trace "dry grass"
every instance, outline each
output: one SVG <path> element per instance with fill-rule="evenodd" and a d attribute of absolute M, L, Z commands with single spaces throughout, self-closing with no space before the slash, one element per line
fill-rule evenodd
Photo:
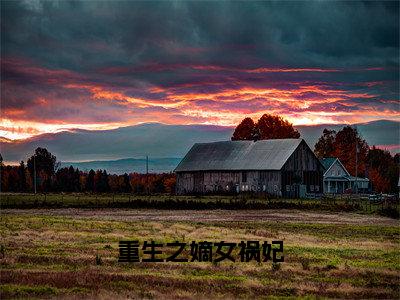
<path fill-rule="evenodd" d="M 299 216 L 298 211 L 276 211 L 276 220 L 272 219 L 274 212 L 268 211 L 269 218 L 257 217 L 263 212 L 233 211 L 207 211 L 186 216 L 183 221 L 176 218 L 183 212 L 148 210 L 101 210 L 97 211 L 77 210 L 8 210 L 2 212 L 0 228 L 2 252 L 0 261 L 1 267 L 1 298 L 29 297 L 84 298 L 102 299 L 117 298 L 167 298 L 182 299 L 227 298 L 266 298 L 270 296 L 284 297 L 373 298 L 399 299 L 400 253 L 398 221 L 377 217 L 367 217 L 368 223 L 364 224 L 361 220 L 365 216 L 341 213 L 334 224 L 315 220 L 334 219 L 332 214 L 303 213 Z M 156 240 L 164 243 L 177 240 L 186 242 L 203 240 L 216 241 L 266 240 L 283 239 L 285 244 L 285 261 L 279 269 L 273 269 L 271 263 L 256 263 L 224 262 L 216 264 L 208 263 L 148 263 L 118 264 L 118 241 L 123 239 Z M 134 216 L 156 216 L 148 221 Z M 242 215 L 247 219 L 231 220 L 235 216 Z M 102 265 L 96 265 L 96 256 L 100 257 Z"/>

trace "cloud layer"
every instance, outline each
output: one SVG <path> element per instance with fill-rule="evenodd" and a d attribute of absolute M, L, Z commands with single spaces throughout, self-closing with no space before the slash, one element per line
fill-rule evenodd
<path fill-rule="evenodd" d="M 399 2 L 181 2 L 118 2 L 92 1 L 78 2 L 2 1 L 1 5 L 2 59 L 1 89 L 2 121 L 0 135 L 10 138 L 19 138 L 71 128 L 104 129 L 152 121 L 174 124 L 204 124 L 235 125 L 246 115 L 257 118 L 264 113 L 274 113 L 283 115 L 296 124 L 363 122 L 380 119 L 400 120 L 399 97 Z"/>

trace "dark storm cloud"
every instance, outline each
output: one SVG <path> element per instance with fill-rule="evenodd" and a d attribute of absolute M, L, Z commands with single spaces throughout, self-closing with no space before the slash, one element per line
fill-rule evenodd
<path fill-rule="evenodd" d="M 73 2 L 68 1 L 50 2 L 31 1 L 27 2 L 2 1 L 2 11 L 3 51 L 6 56 L 13 55 L 27 56 L 52 67 L 80 70 L 96 69 L 100 66 L 109 66 L 152 63 L 206 63 L 222 65 L 241 65 L 247 67 L 263 64 L 288 67 L 387 66 L 398 66 L 399 28 L 398 3 L 394 2 L 279 2 L 149 2 L 95 1 Z"/>

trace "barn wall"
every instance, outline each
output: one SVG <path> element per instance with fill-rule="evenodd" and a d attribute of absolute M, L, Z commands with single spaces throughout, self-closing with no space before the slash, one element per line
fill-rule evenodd
<path fill-rule="evenodd" d="M 280 179 L 281 181 L 280 171 L 233 171 L 229 172 L 223 171 L 207 171 L 203 172 L 200 171 L 196 172 L 177 172 L 177 194 L 196 193 L 227 192 L 233 193 L 238 192 L 262 191 L 276 196 L 280 196 Z"/>
<path fill-rule="evenodd" d="M 257 174 L 258 177 L 259 191 L 262 191 L 274 196 L 280 197 L 281 195 L 281 172 L 279 171 L 258 171 Z"/>
<path fill-rule="evenodd" d="M 305 196 L 305 193 L 322 193 L 323 189 L 323 167 L 314 154 L 303 140 L 289 158 L 280 171 L 213 171 L 181 172 L 177 173 L 177 194 L 196 193 L 229 192 L 248 192 L 252 191 L 265 192 L 271 195 L 292 198 L 301 196 Z"/>
<path fill-rule="evenodd" d="M 179 194 L 183 194 L 190 193 L 194 191 L 194 178 L 193 173 L 187 172 L 178 172 L 176 176 L 176 193 Z"/>
<path fill-rule="evenodd" d="M 317 158 L 305 142 L 302 142 L 289 158 L 283 167 L 281 175 L 282 189 L 282 196 L 291 198 L 294 197 L 304 196 L 304 193 L 323 193 L 323 174 L 324 170 Z"/>

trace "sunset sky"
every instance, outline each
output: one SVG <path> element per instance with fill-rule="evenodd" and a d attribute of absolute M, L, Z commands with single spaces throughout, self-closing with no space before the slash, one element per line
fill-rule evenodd
<path fill-rule="evenodd" d="M 348 123 L 365 122 L 383 119 L 400 121 L 399 92 L 399 2 L 309 2 L 121 2 L 91 1 L 79 2 L 1 1 L 1 119 L 0 136 L 10 139 L 25 138 L 40 134 L 74 128 L 89 129 L 107 129 L 147 122 L 157 122 L 169 124 L 200 124 L 235 125 L 246 116 L 257 118 L 265 112 L 282 115 L 295 124 Z"/>

